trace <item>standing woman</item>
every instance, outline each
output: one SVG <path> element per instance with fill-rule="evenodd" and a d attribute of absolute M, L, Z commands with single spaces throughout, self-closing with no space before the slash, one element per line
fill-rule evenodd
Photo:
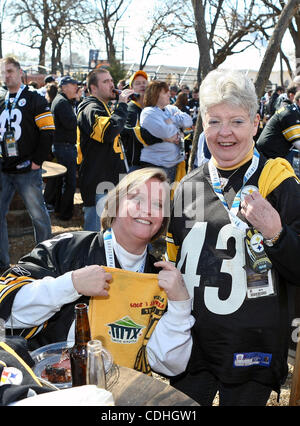
<path fill-rule="evenodd" d="M 174 205 L 171 217 L 168 253 L 184 276 L 190 296 L 194 297 L 193 314 L 196 320 L 192 332 L 194 344 L 188 367 L 183 375 L 172 379 L 172 384 L 195 399 L 202 405 L 211 405 L 215 395 L 219 391 L 220 405 L 265 405 L 272 390 L 279 392 L 287 376 L 287 360 L 293 299 L 294 286 L 299 285 L 300 267 L 298 257 L 300 250 L 300 189 L 299 182 L 287 161 L 280 158 L 267 161 L 255 148 L 253 141 L 258 126 L 257 101 L 254 85 L 248 77 L 240 73 L 215 70 L 209 73 L 200 86 L 200 108 L 207 144 L 212 155 L 211 160 L 192 172 L 182 180 L 174 197 Z"/>
<path fill-rule="evenodd" d="M 162 139 L 162 142 L 143 147 L 140 160 L 143 167 L 156 166 L 163 168 L 167 174 L 171 184 L 175 181 L 177 166 L 185 160 L 185 149 L 181 150 L 179 143 L 180 139 L 180 131 L 184 129 L 192 126 L 192 119 L 188 114 L 181 111 L 175 106 L 170 104 L 170 93 L 168 83 L 156 80 L 150 83 L 146 90 L 144 98 L 144 108 L 141 113 L 140 122 L 142 128 L 144 128 L 154 136 Z"/>
<path fill-rule="evenodd" d="M 162 142 L 160 138 L 157 138 L 150 134 L 147 130 L 140 127 L 140 117 L 142 110 L 144 107 L 144 97 L 146 89 L 148 85 L 148 76 L 146 72 L 142 70 L 138 70 L 129 78 L 129 87 L 133 89 L 134 92 L 128 105 L 128 114 L 124 128 L 120 135 L 125 149 L 129 172 L 140 168 L 140 156 L 143 145 L 144 146 L 150 145 L 154 143 Z"/>

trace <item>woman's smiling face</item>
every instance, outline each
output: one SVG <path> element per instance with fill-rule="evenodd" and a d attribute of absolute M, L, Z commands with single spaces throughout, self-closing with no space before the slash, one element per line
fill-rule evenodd
<path fill-rule="evenodd" d="M 208 147 L 212 155 L 220 166 L 225 168 L 234 166 L 242 161 L 250 150 L 253 144 L 253 138 L 257 131 L 257 127 L 259 122 L 258 114 L 252 122 L 248 112 L 239 106 L 223 103 L 210 107 L 205 115 L 203 122 L 204 131 Z"/>
<path fill-rule="evenodd" d="M 154 235 L 158 232 L 162 225 L 164 217 L 164 205 L 166 194 L 165 184 L 155 178 L 151 178 L 146 183 L 130 192 L 121 200 L 116 218 L 114 219 L 112 227 L 116 236 L 118 242 L 126 249 L 131 252 L 143 251 Z M 127 249 L 131 246 L 131 250 Z"/>

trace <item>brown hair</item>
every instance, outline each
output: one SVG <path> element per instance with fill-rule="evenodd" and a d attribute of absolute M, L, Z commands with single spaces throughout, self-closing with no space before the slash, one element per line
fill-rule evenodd
<path fill-rule="evenodd" d="M 51 104 L 56 95 L 58 91 L 58 88 L 56 82 L 51 82 L 53 83 L 47 83 L 46 88 L 46 92 L 45 96 L 49 104 Z"/>
<path fill-rule="evenodd" d="M 129 192 L 139 188 L 149 180 L 154 178 L 165 184 L 166 192 L 164 211 L 164 216 L 162 225 L 158 232 L 152 237 L 151 242 L 155 240 L 165 233 L 167 230 L 169 222 L 170 208 L 170 186 L 169 186 L 166 173 L 162 169 L 154 167 L 145 168 L 136 170 L 126 175 L 115 188 L 108 192 L 101 218 L 101 229 L 105 231 L 111 227 L 115 218 L 117 215 L 121 201 L 127 196 Z"/>
<path fill-rule="evenodd" d="M 177 96 L 177 97 L 176 101 L 174 105 L 178 107 L 180 109 L 186 106 L 187 106 L 188 102 L 188 95 L 184 92 L 180 92 Z"/>
<path fill-rule="evenodd" d="M 1 60 L 2 63 L 6 64 L 10 64 L 14 65 L 17 69 L 21 69 L 20 63 L 13 57 L 12 56 L 8 56 L 2 59 Z"/>
<path fill-rule="evenodd" d="M 98 82 L 98 74 L 105 73 L 109 73 L 109 72 L 106 68 L 100 67 L 102 68 L 97 68 L 92 70 L 88 75 L 86 81 L 87 86 L 89 93 L 92 85 L 97 86 Z"/>
<path fill-rule="evenodd" d="M 157 80 L 155 80 L 150 82 L 145 92 L 144 99 L 144 107 L 156 106 L 160 93 L 163 89 L 165 92 L 169 91 L 169 86 L 166 82 Z"/>

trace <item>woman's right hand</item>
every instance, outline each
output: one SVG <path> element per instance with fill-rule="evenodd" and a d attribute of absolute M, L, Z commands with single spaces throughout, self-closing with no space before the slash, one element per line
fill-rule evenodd
<path fill-rule="evenodd" d="M 73 285 L 76 291 L 80 294 L 87 296 L 108 296 L 109 283 L 112 279 L 112 275 L 106 272 L 101 266 L 95 265 L 90 265 L 72 272 L 72 279 Z"/>
<path fill-rule="evenodd" d="M 179 139 L 179 135 L 177 132 L 176 134 L 169 138 L 165 138 L 164 140 L 165 142 L 169 142 L 177 144 L 179 144 L 180 138 Z"/>

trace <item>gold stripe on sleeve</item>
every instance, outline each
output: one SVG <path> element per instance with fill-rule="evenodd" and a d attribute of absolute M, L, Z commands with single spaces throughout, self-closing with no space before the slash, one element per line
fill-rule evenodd
<path fill-rule="evenodd" d="M 35 117 L 35 121 L 37 126 L 40 130 L 55 130 L 54 121 L 51 112 L 46 112 Z"/>

